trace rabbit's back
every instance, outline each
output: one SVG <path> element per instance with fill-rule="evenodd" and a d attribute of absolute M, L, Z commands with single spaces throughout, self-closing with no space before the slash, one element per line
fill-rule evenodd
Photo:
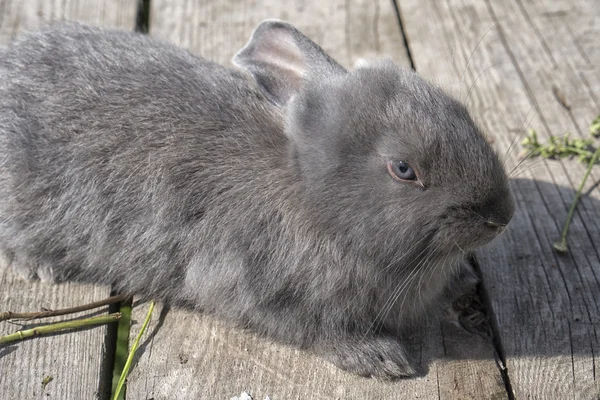
<path fill-rule="evenodd" d="M 79 278 L 107 283 L 122 280 L 130 290 L 156 285 L 159 291 L 160 281 L 173 287 L 174 278 L 181 278 L 193 252 L 186 249 L 198 228 L 198 222 L 236 196 L 232 188 L 243 185 L 262 168 L 269 168 L 269 153 L 279 153 L 280 126 L 271 109 L 250 80 L 241 74 L 173 47 L 136 34 L 99 30 L 78 25 L 66 25 L 30 35 L 6 49 L 0 59 L 0 243 L 18 263 L 43 270 L 46 263 L 50 275 L 64 278 L 75 273 Z"/>

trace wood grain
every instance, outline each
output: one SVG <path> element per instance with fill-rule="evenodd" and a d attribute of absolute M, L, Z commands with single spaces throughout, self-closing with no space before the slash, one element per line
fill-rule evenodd
<path fill-rule="evenodd" d="M 387 0 L 329 1 L 306 0 L 290 2 L 273 0 L 251 1 L 223 0 L 219 1 L 184 0 L 152 0 L 151 5 L 151 22 L 150 33 L 154 36 L 166 39 L 205 57 L 229 66 L 231 57 L 244 46 L 254 28 L 264 19 L 275 18 L 289 21 L 331 54 L 335 54 L 337 61 L 350 68 L 358 59 L 384 55 L 405 66 L 410 65 L 392 4 Z"/>
<path fill-rule="evenodd" d="M 412 348 L 427 369 L 425 376 L 412 380 L 387 383 L 351 376 L 307 353 L 276 344 L 230 327 L 214 318 L 174 309 L 170 311 L 159 324 L 160 328 L 147 342 L 140 359 L 128 381 L 128 396 L 139 398 L 169 399 L 176 396 L 180 399 L 216 399 L 229 398 L 245 391 L 260 399 L 267 395 L 274 399 L 405 399 L 424 398 L 459 399 L 506 398 L 506 392 L 493 356 L 493 347 L 481 337 L 466 332 L 451 318 L 440 320 L 433 318 L 425 330 L 416 335 Z M 328 2 L 302 1 L 283 5 L 279 2 L 189 1 L 152 0 L 150 34 L 179 44 L 193 52 L 227 64 L 234 53 L 245 44 L 254 27 L 264 18 L 278 18 L 290 21 L 346 66 L 351 67 L 358 59 L 379 56 L 389 57 L 406 67 L 410 65 L 392 3 L 381 1 Z M 135 319 L 142 322 L 145 309 L 134 309 Z M 134 334 L 138 328 L 138 323 L 133 329 Z"/>
<path fill-rule="evenodd" d="M 496 368 L 485 361 L 475 361 L 469 358 L 491 357 L 490 345 L 479 337 L 468 333 L 452 321 L 432 320 L 426 331 L 414 336 L 411 343 L 417 356 L 430 368 L 425 375 L 417 378 L 392 383 L 357 377 L 342 371 L 330 364 L 306 352 L 278 344 L 232 327 L 213 317 L 178 309 L 162 312 L 160 307 L 155 310 L 152 322 L 128 380 L 127 398 L 140 399 L 152 398 L 159 400 L 177 398 L 181 400 L 194 399 L 227 399 L 245 392 L 260 400 L 268 396 L 272 399 L 374 399 L 505 399 L 506 393 Z M 134 308 L 135 321 L 132 328 L 132 337 L 136 336 L 148 308 L 144 306 Z"/>
<path fill-rule="evenodd" d="M 509 2 L 497 0 L 449 0 L 444 2 L 401 0 L 400 4 L 417 70 L 428 77 L 434 77 L 456 95 L 464 99 L 472 86 L 472 92 L 468 102 L 476 119 L 495 141 L 510 171 L 519 161 L 518 150 L 509 151 L 512 142 L 519 140 L 525 126 L 535 127 L 543 138 L 568 132 L 584 134 L 589 123 L 598 113 L 598 64 L 591 61 L 598 58 L 597 47 L 588 37 L 597 30 L 599 10 L 595 2 L 518 0 Z M 552 243 L 558 238 L 576 187 L 582 178 L 584 167 L 573 160 L 559 161 L 536 161 L 521 165 L 515 173 L 521 175 L 512 182 L 518 210 L 507 233 L 479 254 L 484 279 L 494 309 L 514 396 L 519 399 L 590 399 L 600 397 L 600 388 L 596 374 L 596 358 L 600 348 L 597 332 L 599 324 L 600 257 L 600 196 L 597 186 L 598 167 L 586 187 L 590 194 L 582 200 L 572 224 L 569 242 L 571 252 L 566 256 L 557 256 L 552 249 Z M 445 63 L 427 56 L 440 52 Z"/>
<path fill-rule="evenodd" d="M 135 27 L 136 9 L 136 0 L 4 0 L 0 0 L 0 44 L 6 43 L 13 38 L 20 32 L 38 28 L 50 22 L 65 20 L 72 20 L 94 25 L 113 27 L 131 30 Z"/>
<path fill-rule="evenodd" d="M 110 395 L 110 365 L 104 365 L 105 353 L 106 326 L 91 329 L 28 340 L 0 348 L 0 399 L 83 399 L 106 398 Z M 0 45 L 5 44 L 18 34 L 39 27 L 48 22 L 66 19 L 79 21 L 91 24 L 132 29 L 135 24 L 136 2 L 112 0 L 108 1 L 38 0 L 0 0 Z M 47 285 L 37 282 L 24 282 L 8 271 L 0 271 L 0 311 L 37 311 L 43 307 L 53 309 L 75 306 L 109 297 L 109 288 L 75 284 Z M 6 322 L 0 322 L 0 334 L 7 334 L 18 330 L 21 326 Z M 47 375 L 54 379 L 43 388 L 42 381 Z"/>
<path fill-rule="evenodd" d="M 519 164 L 518 151 L 511 147 L 527 126 L 535 127 L 543 138 L 568 131 L 581 135 L 600 109 L 600 10 L 595 0 L 444 0 L 398 0 L 416 70 L 464 101 L 505 158 L 508 171 Z M 560 230 L 584 167 L 573 161 L 534 161 L 518 165 L 512 185 L 519 209 L 507 233 L 478 255 L 493 308 L 515 398 L 600 398 L 600 388 L 596 374 L 596 358 L 600 348 L 597 332 L 600 324 L 600 190 L 597 184 L 600 171 L 596 167 L 571 227 L 569 256 L 558 256 L 550 249 Z M 503 398 L 507 396 L 492 357 L 492 348 L 483 338 L 465 332 L 452 318 L 430 321 L 427 330 L 414 337 L 413 349 L 428 368 L 423 377 L 391 384 L 353 377 L 304 352 L 276 344 L 230 327 L 211 317 L 173 309 L 153 321 L 151 337 L 145 342 L 129 381 L 128 398 L 228 398 L 246 390 L 257 398 L 322 399 Z M 275 17 L 292 22 L 348 68 L 361 57 L 386 56 L 407 67 L 409 63 L 392 4 L 384 0 L 316 2 L 153 0 L 150 33 L 225 64 L 246 41 L 255 25 L 264 18 Z M 0 397 L 17 398 L 93 398 L 99 395 L 104 327 L 76 333 L 31 340 L 0 349 Z M 136 1 L 0 0 L 0 44 L 5 43 L 22 30 L 34 29 L 48 21 L 72 19 L 98 25 L 134 28 Z M 67 307 L 106 297 L 108 289 L 71 284 L 55 286 L 20 282 L 10 273 L 0 272 L 0 309 L 24 311 L 43 307 Z M 49 375 L 55 377 L 42 394 L 42 379 Z M 146 309 L 136 308 L 135 317 L 140 323 Z M 12 331 L 13 325 L 1 324 L 2 333 Z"/>
<path fill-rule="evenodd" d="M 67 399 L 84 399 L 105 398 L 106 382 L 101 382 L 106 366 L 102 364 L 105 351 L 106 326 L 79 331 L 35 338 L 0 347 L 0 399 L 23 399 L 44 398 Z M 71 307 L 106 298 L 109 292 L 108 288 L 74 284 L 49 285 L 38 282 L 27 282 L 22 280 L 8 270 L 0 271 L 0 311 L 40 311 L 44 308 L 52 309 Z M 0 323 L 0 335 L 9 334 L 21 329 L 21 325 L 6 321 Z M 43 389 L 42 381 L 47 375 L 54 379 Z M 58 318 L 35 322 L 47 323 L 71 318 Z M 88 313 L 77 313 L 73 317 L 92 314 Z M 32 325 L 33 321 L 26 326 Z"/>

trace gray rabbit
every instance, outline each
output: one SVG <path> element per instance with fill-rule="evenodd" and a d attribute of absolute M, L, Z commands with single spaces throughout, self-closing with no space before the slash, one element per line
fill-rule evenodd
<path fill-rule="evenodd" d="M 386 61 L 373 62 L 348 72 L 296 29 L 283 21 L 269 20 L 260 24 L 233 61 L 241 70 L 229 69 L 143 35 L 68 24 L 25 35 L 0 52 L 0 246 L 3 258 L 25 277 L 52 281 L 77 280 L 115 286 L 120 291 L 193 307 L 235 322 L 278 341 L 309 349 L 340 367 L 361 375 L 388 378 L 414 375 L 416 371 L 399 336 L 431 310 L 452 277 L 458 275 L 464 254 L 499 235 L 513 215 L 514 207 L 503 166 L 463 106 L 413 73 Z"/>

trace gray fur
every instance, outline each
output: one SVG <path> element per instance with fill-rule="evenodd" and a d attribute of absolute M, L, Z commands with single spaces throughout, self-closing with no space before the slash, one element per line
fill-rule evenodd
<path fill-rule="evenodd" d="M 3 254 L 21 274 L 52 280 L 72 279 L 116 286 L 121 291 L 192 307 L 215 314 L 277 340 L 311 350 L 352 372 L 381 377 L 407 376 L 416 373 L 398 336 L 428 313 L 458 267 L 464 253 L 492 240 L 500 231 L 484 222 L 509 223 L 514 207 L 501 163 L 476 127 L 464 107 L 411 72 L 384 60 L 347 73 L 342 67 L 310 69 L 333 62 L 320 48 L 284 22 L 266 21 L 248 45 L 282 33 L 293 52 L 303 55 L 301 80 L 291 87 L 280 82 L 287 75 L 276 70 L 267 81 L 252 77 L 269 76 L 269 63 L 262 53 L 236 61 L 250 72 L 231 70 L 145 36 L 68 24 L 24 36 L 0 52 L 0 243 Z M 408 162 L 419 171 L 424 187 L 392 180 L 385 166 L 390 157 Z"/>

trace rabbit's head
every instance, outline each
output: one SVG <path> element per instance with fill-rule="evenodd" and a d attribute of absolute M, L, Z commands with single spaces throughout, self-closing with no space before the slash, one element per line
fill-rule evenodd
<path fill-rule="evenodd" d="M 487 243 L 503 231 L 513 215 L 514 205 L 502 163 L 471 118 L 465 107 L 412 72 L 400 68 L 389 60 L 363 64 L 354 71 L 347 71 L 315 44 L 290 25 L 281 21 L 269 20 L 258 26 L 247 45 L 234 58 L 234 64 L 250 72 L 267 98 L 285 114 L 290 160 L 302 188 L 301 194 L 312 215 L 332 234 L 345 237 L 348 243 L 359 247 L 364 253 L 389 260 L 413 260 L 442 261 Z"/>

